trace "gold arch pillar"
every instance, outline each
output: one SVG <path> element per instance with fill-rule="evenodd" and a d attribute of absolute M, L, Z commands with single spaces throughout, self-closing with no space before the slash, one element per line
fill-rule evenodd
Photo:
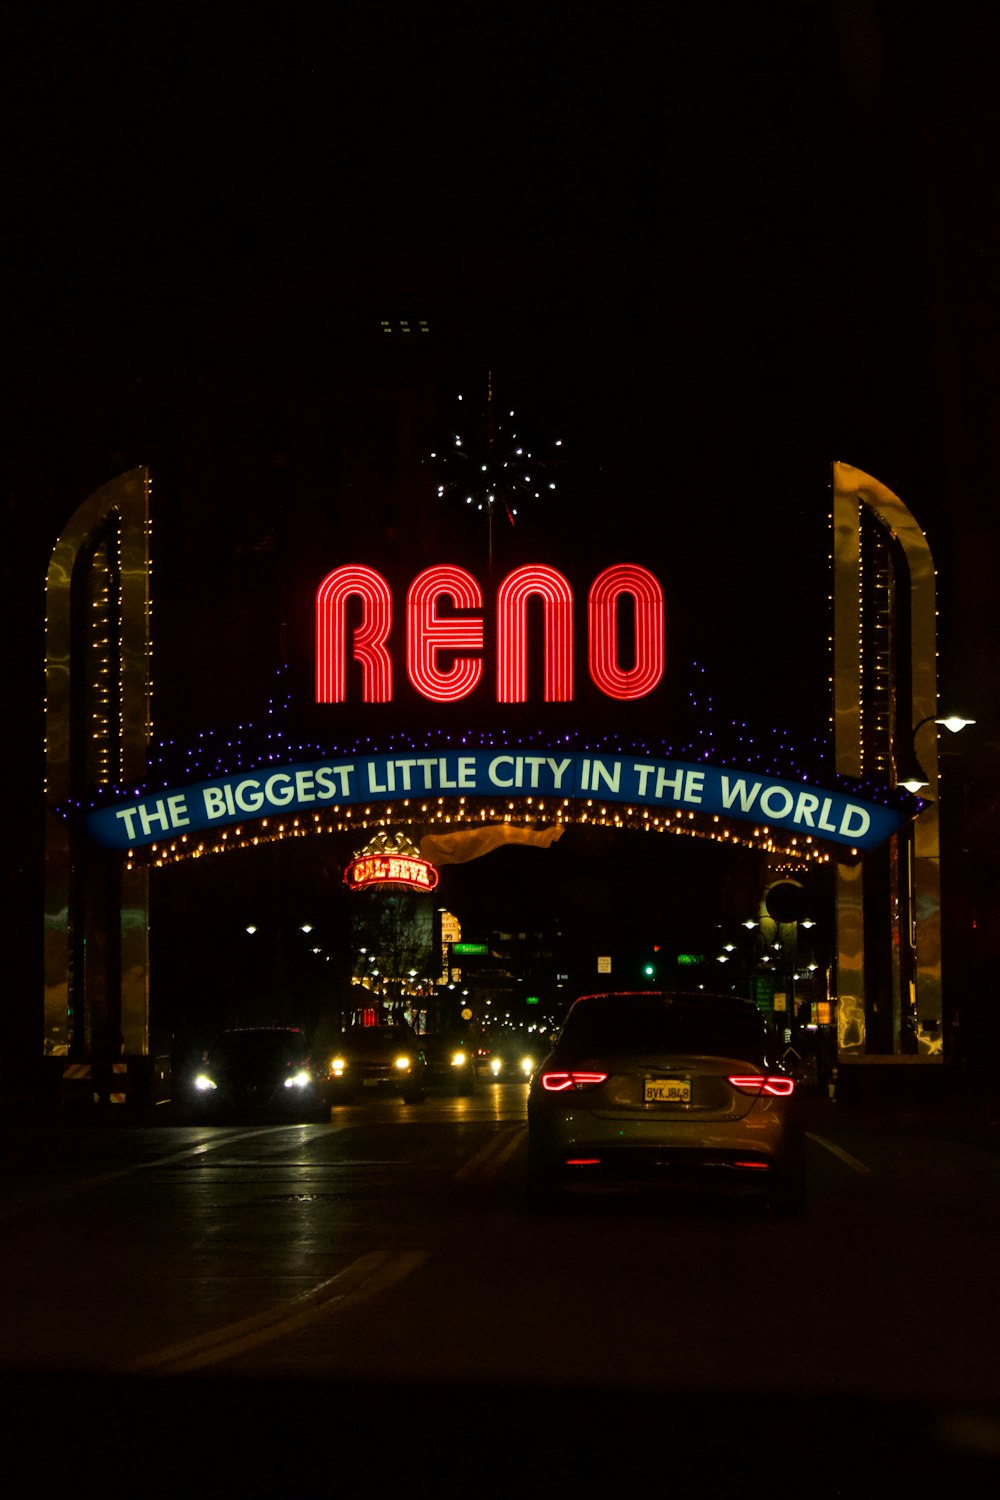
<path fill-rule="evenodd" d="M 46 590 L 44 1054 L 108 1063 L 124 1054 L 144 1057 L 149 1051 L 148 990 L 148 870 L 125 868 L 119 859 L 109 857 L 80 832 L 73 811 L 103 789 L 138 783 L 145 778 L 151 731 L 149 477 L 146 468 L 136 468 L 97 490 L 79 507 L 56 542 L 49 565 Z"/>
<path fill-rule="evenodd" d="M 914 756 L 913 728 L 937 712 L 935 574 L 929 545 L 912 515 L 896 494 L 862 471 L 840 462 L 833 464 L 834 610 L 834 721 L 836 769 L 846 775 L 884 774 L 895 785 L 898 760 Z M 942 998 L 937 739 L 929 733 L 916 752 L 926 776 L 925 807 L 916 820 L 891 839 L 887 865 L 877 873 L 874 864 L 837 865 L 836 898 L 840 1057 L 848 1059 L 883 1053 L 937 1060 L 942 1058 Z M 881 969 L 871 963 L 872 944 L 885 942 L 890 959 Z M 879 1009 L 892 1022 L 873 1038 L 869 1022 Z"/>

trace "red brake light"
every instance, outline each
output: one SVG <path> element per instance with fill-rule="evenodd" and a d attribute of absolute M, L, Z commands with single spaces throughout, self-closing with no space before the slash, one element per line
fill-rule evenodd
<path fill-rule="evenodd" d="M 794 1092 L 795 1084 L 792 1078 L 760 1075 L 748 1075 L 744 1076 L 730 1076 L 727 1081 L 736 1089 L 747 1094 L 764 1095 L 772 1097 L 788 1097 Z"/>
<path fill-rule="evenodd" d="M 607 1073 L 577 1070 L 570 1071 L 553 1071 L 542 1073 L 539 1079 L 544 1090 L 552 1092 L 564 1092 L 569 1090 L 596 1087 L 607 1080 Z"/>

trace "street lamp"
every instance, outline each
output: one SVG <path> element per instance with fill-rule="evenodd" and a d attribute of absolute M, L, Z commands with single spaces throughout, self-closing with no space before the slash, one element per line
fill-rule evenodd
<path fill-rule="evenodd" d="M 936 731 L 930 762 L 931 776 L 927 774 L 918 757 L 917 737 L 926 724 L 940 725 L 954 734 L 976 721 L 957 715 L 926 714 L 912 728 L 908 745 L 900 752 L 896 767 L 896 784 L 917 795 L 930 787 L 930 803 L 900 831 L 898 874 L 895 895 L 898 905 L 893 922 L 894 949 L 893 966 L 894 997 L 892 1010 L 893 1046 L 897 1052 L 940 1058 L 942 1051 L 941 912 L 939 810 L 937 806 L 938 744 Z"/>
<path fill-rule="evenodd" d="M 958 733 L 965 727 L 976 724 L 976 720 L 954 715 L 942 717 L 928 715 L 919 721 L 912 730 L 907 769 L 907 774 L 903 777 L 898 778 L 898 784 L 915 794 L 930 783 L 918 759 L 916 749 L 916 735 L 924 725 L 933 722 L 947 728 L 951 733 Z"/>

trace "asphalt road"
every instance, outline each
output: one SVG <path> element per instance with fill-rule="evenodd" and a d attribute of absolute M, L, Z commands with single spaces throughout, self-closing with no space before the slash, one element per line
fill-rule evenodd
<path fill-rule="evenodd" d="M 530 1214 L 524 1199 L 524 1087 L 487 1084 L 471 1099 L 431 1098 L 421 1107 L 387 1101 L 336 1109 L 329 1125 L 121 1128 L 10 1126 L 0 1132 L 0 1266 L 3 1290 L 0 1365 L 32 1419 L 62 1401 L 56 1433 L 126 1431 L 163 1459 L 163 1424 L 175 1436 L 209 1400 L 239 1454 L 252 1431 L 255 1402 L 276 1421 L 297 1393 L 295 1431 L 328 1435 L 332 1412 L 352 1431 L 408 1411 L 422 1452 L 428 1421 L 447 1432 L 557 1430 L 556 1413 L 568 1402 L 580 1414 L 626 1399 L 633 1419 L 651 1402 L 695 1433 L 710 1413 L 729 1413 L 718 1443 L 753 1419 L 784 1452 L 857 1454 L 901 1419 L 907 1432 L 889 1445 L 913 1458 L 1000 1462 L 1000 1302 L 995 1293 L 1000 1224 L 1000 1131 L 918 1119 L 846 1112 L 820 1098 L 809 1103 L 809 1203 L 802 1217 L 786 1220 L 731 1205 L 587 1194 L 556 1215 Z M 323 1422 L 297 1423 L 322 1391 Z M 144 1392 L 157 1394 L 139 1417 L 126 1415 Z"/>

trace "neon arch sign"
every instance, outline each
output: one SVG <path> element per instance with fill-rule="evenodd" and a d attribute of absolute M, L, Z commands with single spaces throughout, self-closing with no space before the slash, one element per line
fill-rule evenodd
<path fill-rule="evenodd" d="M 914 800 L 869 801 L 858 784 L 830 789 L 747 770 L 638 755 L 500 744 L 490 749 L 336 755 L 324 760 L 244 768 L 205 782 L 135 793 L 128 801 L 96 808 L 84 818 L 90 835 L 107 848 L 128 851 L 219 829 L 222 840 L 230 827 L 304 813 L 318 823 L 326 812 L 349 817 L 355 807 L 363 814 L 352 826 L 366 826 L 378 804 L 413 802 L 421 823 L 445 802 L 457 802 L 447 821 L 466 822 L 466 800 L 481 801 L 491 821 L 510 821 L 515 798 L 526 798 L 535 819 L 550 797 L 564 810 L 574 801 L 618 806 L 624 819 L 698 818 L 749 823 L 807 842 L 865 851 L 883 843 L 915 810 Z M 464 700 L 480 686 L 485 672 L 484 593 L 474 576 L 456 565 L 437 565 L 420 571 L 406 591 L 405 656 L 407 680 L 420 695 L 441 705 Z M 350 660 L 365 704 L 392 703 L 394 662 L 389 650 L 394 600 L 388 581 L 372 567 L 352 563 L 330 571 L 316 593 L 316 699 L 320 704 L 346 701 Z M 619 563 L 598 572 L 587 594 L 587 663 L 592 683 L 606 696 L 621 701 L 641 699 L 653 691 L 664 676 L 664 596 L 657 578 L 639 564 Z M 498 704 L 524 703 L 528 694 L 529 602 L 541 601 L 542 692 L 546 703 L 571 703 L 574 695 L 574 593 L 565 575 L 546 564 L 530 564 L 511 571 L 495 589 L 496 697 Z M 630 666 L 621 661 L 619 605 L 631 600 L 634 624 Z M 371 862 L 355 871 L 363 883 L 394 878 Z"/>
<path fill-rule="evenodd" d="M 484 672 L 484 593 L 474 576 L 461 567 L 444 564 L 426 568 L 410 583 L 406 600 L 406 671 L 409 682 L 425 699 L 442 704 L 463 700 L 479 686 Z M 316 597 L 316 702 L 339 703 L 347 698 L 347 658 L 361 667 L 363 701 L 370 704 L 393 701 L 393 662 L 387 645 L 393 626 L 393 593 L 383 576 L 367 565 L 351 564 L 335 568 L 320 584 Z M 619 563 L 602 570 L 590 586 L 587 603 L 588 670 L 591 680 L 604 695 L 622 701 L 645 697 L 659 684 L 664 672 L 664 595 L 656 576 L 638 564 Z M 541 563 L 513 569 L 498 586 L 496 600 L 496 698 L 499 703 L 526 702 L 528 674 L 528 601 L 540 599 L 543 612 L 543 699 L 551 703 L 571 702 L 574 696 L 574 596 L 568 580 L 557 570 Z M 621 600 L 631 600 L 634 616 L 634 662 L 622 666 L 618 611 Z M 362 621 L 350 631 L 346 607 L 352 598 L 362 602 Z M 442 599 L 464 614 L 440 613 Z"/>

